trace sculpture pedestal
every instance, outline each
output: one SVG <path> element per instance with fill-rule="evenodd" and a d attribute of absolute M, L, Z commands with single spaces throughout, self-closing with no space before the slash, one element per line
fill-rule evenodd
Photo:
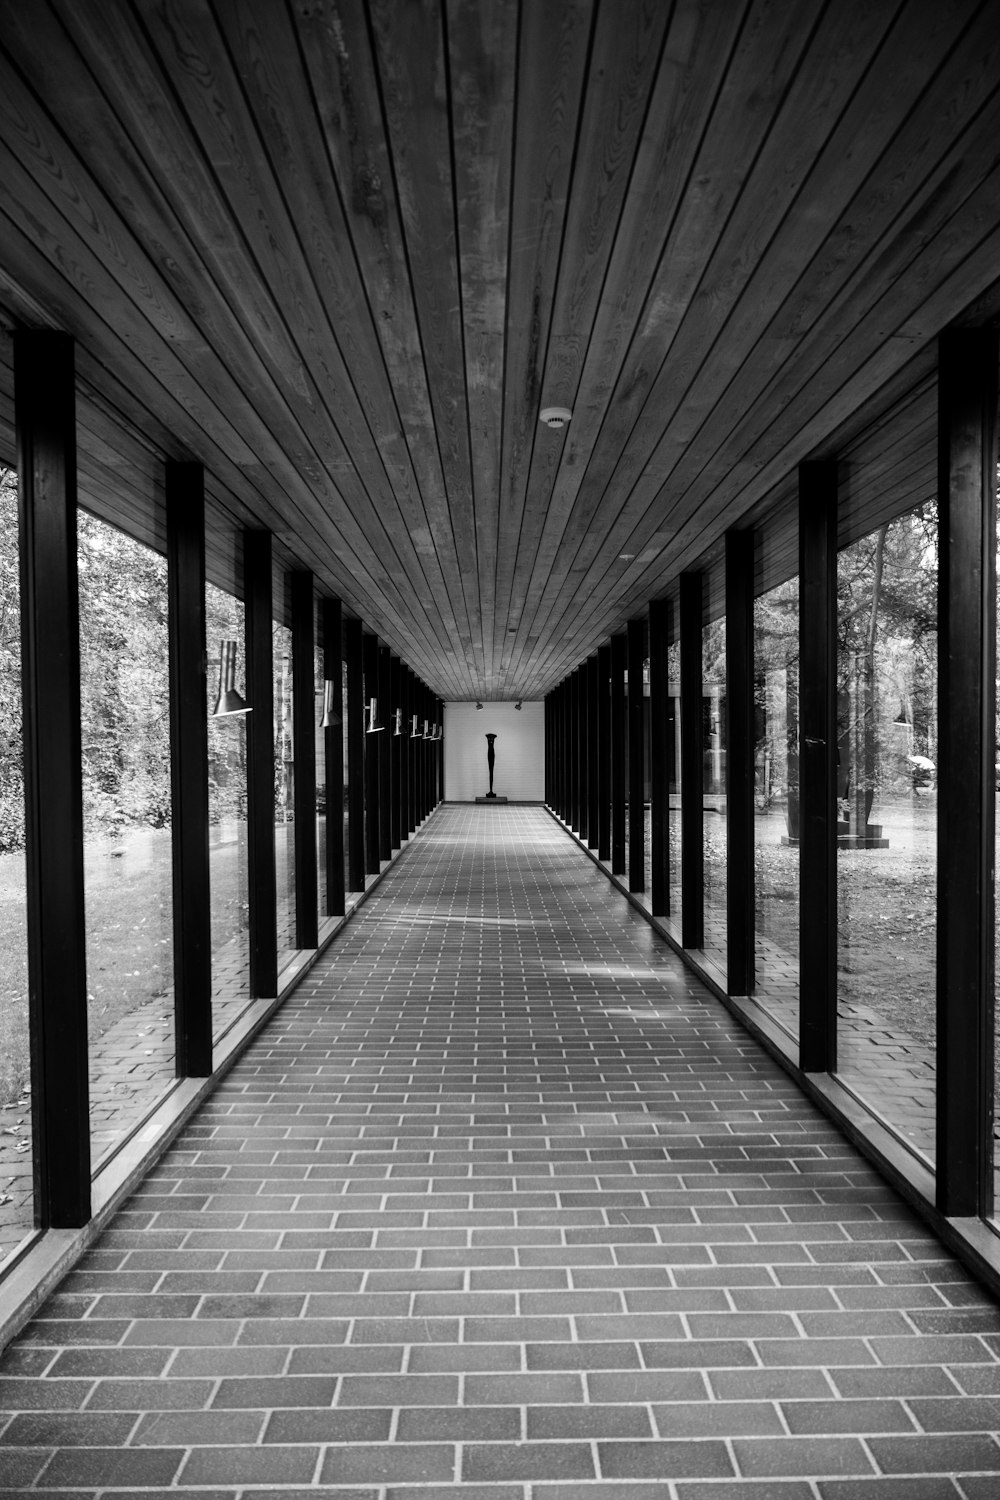
<path fill-rule="evenodd" d="M 506 803 L 508 800 L 506 796 L 491 793 L 484 796 L 477 796 L 475 800 L 477 804 L 494 803 Z"/>

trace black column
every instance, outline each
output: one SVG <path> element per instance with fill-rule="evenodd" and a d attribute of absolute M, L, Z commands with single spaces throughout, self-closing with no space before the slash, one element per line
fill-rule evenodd
<path fill-rule="evenodd" d="M 628 860 L 629 890 L 642 893 L 645 889 L 645 792 L 644 663 L 646 652 L 646 619 L 641 617 L 628 621 L 627 629 L 629 765 L 628 794 L 629 855 Z"/>
<path fill-rule="evenodd" d="M 208 732 L 207 728 L 204 515 L 204 472 L 200 464 L 169 462 L 165 472 L 167 519 L 171 750 L 175 1036 L 175 1065 L 178 1076 L 208 1077 L 212 1071 L 212 962 L 208 816 Z"/>
<path fill-rule="evenodd" d="M 611 682 L 610 705 L 611 747 L 611 865 L 613 874 L 626 874 L 625 840 L 626 794 L 627 781 L 625 747 L 626 714 L 625 675 L 627 667 L 627 636 L 619 633 L 611 638 Z"/>
<path fill-rule="evenodd" d="M 346 621 L 344 631 L 348 694 L 348 711 L 345 729 L 348 739 L 348 885 L 352 892 L 364 891 L 366 883 L 365 781 L 365 759 L 366 755 L 363 648 L 363 629 L 361 620 Z"/>
<path fill-rule="evenodd" d="M 249 986 L 253 998 L 272 997 L 277 994 L 277 947 L 275 838 L 274 690 L 272 650 L 273 630 L 272 540 L 269 531 L 246 530 L 243 535 L 246 663 L 246 690 L 251 709 L 246 719 L 248 811 Z"/>
<path fill-rule="evenodd" d="M 588 755 L 588 845 L 595 849 L 599 847 L 600 792 L 599 698 L 599 663 L 597 655 L 592 655 L 586 663 L 587 689 L 587 733 Z"/>
<path fill-rule="evenodd" d="M 669 682 L 668 651 L 672 607 L 669 599 L 650 602 L 649 611 L 650 757 L 651 803 L 651 902 L 653 915 L 669 914 L 669 841 L 668 716 Z"/>
<path fill-rule="evenodd" d="M 374 635 L 366 634 L 363 639 L 364 659 L 365 732 L 364 737 L 366 860 L 366 869 L 369 874 L 378 874 L 380 870 L 381 852 L 380 811 L 380 772 L 379 743 L 384 732 L 369 732 L 370 702 L 376 700 L 375 724 L 378 725 L 382 707 L 378 700 L 378 640 Z"/>
<path fill-rule="evenodd" d="M 611 703 L 610 692 L 611 648 L 609 644 L 599 648 L 597 693 L 598 733 L 597 739 L 598 753 L 598 858 L 607 861 L 611 856 Z"/>
<path fill-rule="evenodd" d="M 392 736 L 390 676 L 390 650 L 386 645 L 378 648 L 378 665 L 377 672 L 378 722 L 384 727 L 378 737 L 379 745 L 379 776 L 378 780 L 380 811 L 379 825 L 380 829 L 379 851 L 381 860 L 391 859 L 393 845 L 391 821 L 392 797 Z"/>
<path fill-rule="evenodd" d="M 679 584 L 681 706 L 682 811 L 681 882 L 682 886 L 681 921 L 683 946 L 699 950 L 704 944 L 703 770 L 704 762 L 702 638 L 704 581 L 700 570 L 681 574 Z"/>
<path fill-rule="evenodd" d="M 342 664 L 343 652 L 342 629 L 342 608 L 339 599 L 325 599 L 320 606 L 325 708 L 328 681 L 332 686 L 331 722 L 324 728 L 323 745 L 325 764 L 326 808 L 326 915 L 337 916 L 345 912 L 344 829 L 344 791 L 343 758 L 344 726 L 342 720 Z"/>
<path fill-rule="evenodd" d="M 14 347 L 21 569 L 20 573 L 29 991 L 35 1219 L 41 1227 L 79 1227 L 90 1218 L 90 1153 L 86 963 L 85 947 L 76 502 L 75 378 L 73 339 L 57 332 L 17 332 Z M 203 729 L 204 725 L 204 676 L 201 672 Z"/>
<path fill-rule="evenodd" d="M 389 696 L 387 730 L 389 736 L 391 800 L 390 805 L 390 840 L 393 848 L 400 848 L 402 844 L 401 823 L 401 781 L 402 711 L 401 688 L 401 664 L 398 657 L 390 652 L 389 661 Z"/>
<path fill-rule="evenodd" d="M 444 759 L 445 754 L 444 743 L 444 701 L 438 697 L 436 701 L 437 722 L 441 733 L 436 745 L 437 759 L 437 803 L 444 801 L 444 772 L 445 768 Z"/>
<path fill-rule="evenodd" d="M 580 757 L 580 819 L 579 836 L 584 843 L 590 844 L 591 782 L 591 746 L 590 679 L 588 664 L 584 662 L 579 669 L 579 735 Z"/>
<path fill-rule="evenodd" d="M 799 626 L 800 636 L 799 743 L 800 918 L 800 1065 L 805 1072 L 835 1071 L 837 1060 L 837 1025 L 836 772 L 837 750 L 836 686 L 836 646 L 837 466 L 833 460 L 803 463 L 799 469 Z"/>
<path fill-rule="evenodd" d="M 292 628 L 293 736 L 294 775 L 293 792 L 296 945 L 300 950 L 318 947 L 318 878 L 317 874 L 315 722 L 315 624 L 313 577 L 311 571 L 292 571 L 290 578 Z"/>
<path fill-rule="evenodd" d="M 996 545 L 997 375 L 1000 340 L 995 330 L 960 330 L 940 338 L 938 382 L 939 625 L 937 981 L 937 1207 L 950 1217 L 993 1213 L 994 887 Z"/>
<path fill-rule="evenodd" d="M 754 988 L 754 920 L 755 916 L 754 867 L 754 749 L 753 604 L 754 532 L 727 532 L 725 560 L 726 621 L 726 780 L 727 838 L 727 989 L 730 994 L 750 995 Z"/>

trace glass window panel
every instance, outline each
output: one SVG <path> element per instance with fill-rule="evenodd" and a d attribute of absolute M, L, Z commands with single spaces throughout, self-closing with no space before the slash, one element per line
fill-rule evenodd
<path fill-rule="evenodd" d="M 27 902 L 23 771 L 17 478 L 14 470 L 0 466 L 0 1269 L 20 1241 L 32 1231 L 34 1214 L 27 957 Z"/>
<path fill-rule="evenodd" d="M 216 1041 L 249 1003 L 249 920 L 246 717 L 236 714 L 208 719 L 210 888 L 212 947 L 213 1035 Z M 236 644 L 236 690 L 245 697 L 245 612 L 242 600 L 210 583 L 206 588 L 206 637 L 209 661 L 207 711 L 211 716 L 220 693 L 222 644 L 228 641 Z"/>
<path fill-rule="evenodd" d="M 935 1059 L 937 752 L 936 639 L 937 611 L 937 505 L 932 500 L 870 531 L 838 555 L 838 1073 L 907 1141 L 931 1160 L 934 1154 Z"/>
<path fill-rule="evenodd" d="M 292 679 L 292 634 L 289 628 L 274 620 L 272 631 L 273 692 L 274 704 L 274 803 L 278 970 L 292 957 L 296 951 L 295 920 L 294 817 L 294 757 Z"/>
<path fill-rule="evenodd" d="M 79 513 L 78 543 L 87 987 L 92 1160 L 94 1167 L 136 1126 L 174 1081 L 168 640 L 166 559 L 94 516 Z"/>
<path fill-rule="evenodd" d="M 675 639 L 669 644 L 668 651 L 669 701 L 668 710 L 668 735 L 670 740 L 669 789 L 669 834 L 668 855 L 669 903 L 671 920 L 679 926 L 682 910 L 681 852 L 682 848 L 681 779 L 681 714 L 679 642 Z M 676 635 L 678 604 L 676 600 L 671 614 Z"/>
<path fill-rule="evenodd" d="M 724 609 L 724 570 L 717 565 L 707 575 L 706 601 L 708 608 L 708 620 L 702 631 L 703 820 L 704 838 L 704 952 L 724 970 L 726 966 L 727 884 L 726 715 L 726 625 Z"/>
<path fill-rule="evenodd" d="M 314 713 L 313 718 L 315 742 L 316 791 L 316 818 L 318 918 L 321 924 L 326 919 L 327 903 L 326 835 L 327 805 L 327 774 L 325 744 L 325 731 L 323 727 L 325 686 L 324 657 L 322 647 L 322 612 L 317 610 L 314 657 Z"/>
<path fill-rule="evenodd" d="M 341 694 L 343 737 L 343 789 L 342 793 L 343 809 L 344 853 L 344 887 L 346 892 L 351 891 L 350 870 L 349 820 L 349 800 L 348 796 L 349 780 L 350 741 L 348 707 L 348 666 L 345 659 L 341 664 Z"/>
<path fill-rule="evenodd" d="M 799 937 L 798 708 L 798 657 L 799 583 L 797 575 L 781 576 L 794 565 L 797 552 L 797 528 L 794 513 L 757 532 L 757 595 L 754 602 L 754 741 L 755 996 L 795 1038 L 798 1034 Z"/>

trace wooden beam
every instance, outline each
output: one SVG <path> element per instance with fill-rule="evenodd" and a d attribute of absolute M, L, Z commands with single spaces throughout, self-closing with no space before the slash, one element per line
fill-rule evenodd
<path fill-rule="evenodd" d="M 753 658 L 754 532 L 727 532 L 725 546 L 726 669 L 726 808 L 727 830 L 726 904 L 727 916 L 727 991 L 733 995 L 750 995 L 754 988 L 754 749 L 754 662 Z"/>
<path fill-rule="evenodd" d="M 364 891 L 366 884 L 367 854 L 365 823 L 365 722 L 363 629 L 361 620 L 349 619 L 344 628 L 348 692 L 348 710 L 345 728 L 348 741 L 348 885 L 351 892 Z"/>
<path fill-rule="evenodd" d="M 939 582 L 938 615 L 939 666 L 937 972 L 937 1208 L 947 1216 L 991 1215 L 993 1207 L 995 877 L 996 571 L 997 377 L 1000 337 L 994 329 L 951 331 L 939 340 Z"/>
<path fill-rule="evenodd" d="M 647 649 L 647 623 L 644 616 L 627 621 L 627 640 L 629 771 L 628 810 L 629 842 L 628 869 L 630 892 L 645 891 L 645 746 L 644 665 Z"/>
<path fill-rule="evenodd" d="M 836 772 L 837 752 L 836 669 L 837 463 L 828 460 L 803 463 L 799 469 L 799 628 L 800 632 L 799 757 L 800 898 L 800 994 L 799 1027 L 800 1065 L 805 1072 L 835 1071 L 837 1063 L 837 1023 Z"/>
<path fill-rule="evenodd" d="M 312 572 L 297 569 L 290 574 L 292 644 L 294 781 L 293 786 L 295 908 L 295 941 L 298 949 L 312 949 L 318 947 L 318 891 L 316 823 L 315 626 L 314 582 Z"/>
<path fill-rule="evenodd" d="M 649 608 L 649 660 L 650 776 L 651 907 L 654 915 L 667 915 L 670 909 L 669 894 L 669 847 L 668 712 L 669 686 L 668 653 L 672 607 L 670 600 L 651 601 Z"/>
<path fill-rule="evenodd" d="M 73 339 L 62 333 L 18 331 L 14 339 L 19 515 L 27 924 L 35 1220 L 43 1228 L 75 1228 L 90 1218 L 90 1148 L 81 757 L 81 711 L 76 509 L 75 369 Z M 204 679 L 200 651 L 194 669 L 202 684 L 201 722 L 204 733 Z M 202 826 L 207 845 L 207 808 Z"/>
<path fill-rule="evenodd" d="M 681 904 L 682 943 L 685 948 L 701 949 L 704 944 L 704 813 L 703 804 L 704 762 L 702 633 L 704 612 L 704 574 L 698 570 L 681 574 L 679 581 L 682 793 Z"/>
<path fill-rule="evenodd" d="M 328 598 L 321 601 L 320 612 L 325 706 L 328 682 L 332 693 L 331 721 L 324 729 L 323 746 L 325 764 L 326 820 L 325 862 L 326 886 L 325 916 L 339 916 L 345 913 L 344 789 L 343 760 L 344 733 L 343 714 L 343 634 L 342 607 L 339 599 Z"/>
<path fill-rule="evenodd" d="M 246 721 L 248 818 L 249 984 L 252 998 L 277 996 L 277 930 L 276 917 L 274 716 L 272 536 L 268 531 L 247 529 L 243 535 L 245 618 L 246 690 L 251 709 Z"/>

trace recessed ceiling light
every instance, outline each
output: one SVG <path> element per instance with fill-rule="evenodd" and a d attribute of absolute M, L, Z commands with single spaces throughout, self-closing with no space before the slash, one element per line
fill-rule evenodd
<path fill-rule="evenodd" d="M 551 429 L 561 429 L 572 417 L 572 411 L 564 407 L 547 407 L 540 411 L 539 421 Z"/>
<path fill-rule="evenodd" d="M 629 561 L 634 560 L 635 554 L 623 553 L 618 555 L 619 560 L 625 561 Z"/>

